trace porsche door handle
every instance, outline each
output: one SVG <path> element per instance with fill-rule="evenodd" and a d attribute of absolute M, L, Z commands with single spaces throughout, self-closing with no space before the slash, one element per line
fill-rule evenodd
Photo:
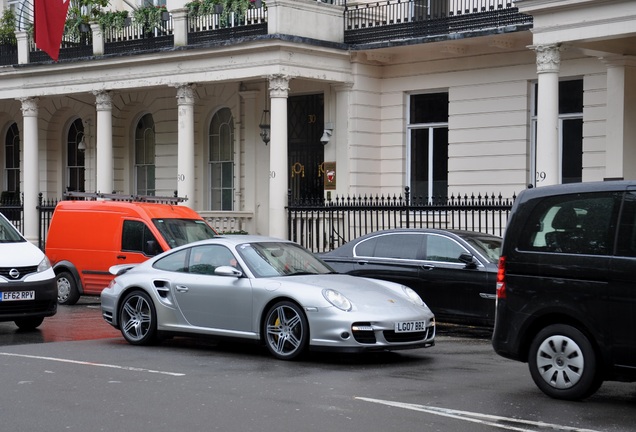
<path fill-rule="evenodd" d="M 186 286 L 182 285 L 178 285 L 175 287 L 178 292 L 188 292 L 189 290 L 190 289 Z"/>

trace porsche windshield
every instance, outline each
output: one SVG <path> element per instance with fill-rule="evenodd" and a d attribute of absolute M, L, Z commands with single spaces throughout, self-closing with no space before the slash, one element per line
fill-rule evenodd
<path fill-rule="evenodd" d="M 333 271 L 308 251 L 300 246 L 293 243 L 281 242 L 266 242 L 262 243 L 246 243 L 238 246 L 237 249 L 239 253 L 256 277 L 263 277 L 286 276 L 314 274 L 323 274 L 332 273 Z"/>
<path fill-rule="evenodd" d="M 154 219 L 153 222 L 170 247 L 172 248 L 196 241 L 208 239 L 215 237 L 216 233 L 204 220 L 190 219 Z"/>

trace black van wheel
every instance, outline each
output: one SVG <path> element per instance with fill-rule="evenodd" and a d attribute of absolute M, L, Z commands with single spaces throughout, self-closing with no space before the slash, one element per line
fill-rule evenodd
<path fill-rule="evenodd" d="M 40 325 L 41 325 L 44 319 L 43 317 L 31 317 L 29 318 L 22 318 L 15 321 L 16 326 L 21 330 L 28 331 L 36 329 Z"/>
<path fill-rule="evenodd" d="M 545 394 L 556 399 L 577 400 L 590 396 L 600 387 L 602 381 L 596 369 L 597 359 L 593 348 L 588 338 L 576 328 L 568 325 L 557 324 L 548 326 L 538 333 L 531 344 L 528 359 L 529 369 L 534 382 Z"/>
<path fill-rule="evenodd" d="M 72 274 L 69 272 L 63 271 L 65 272 L 60 272 L 57 276 L 58 300 L 58 304 L 65 305 L 72 305 L 76 304 L 79 299 L 80 295 L 76 282 Z"/>

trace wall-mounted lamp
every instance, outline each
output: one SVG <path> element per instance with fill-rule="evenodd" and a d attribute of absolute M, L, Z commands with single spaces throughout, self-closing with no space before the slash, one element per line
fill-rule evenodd
<path fill-rule="evenodd" d="M 78 144 L 77 148 L 80 152 L 84 152 L 85 151 L 87 147 L 86 144 L 86 140 L 85 135 L 82 135 L 81 141 Z"/>
<path fill-rule="evenodd" d="M 320 142 L 324 145 L 328 144 L 333 133 L 333 129 L 334 129 L 333 123 L 329 122 L 324 124 L 324 131 L 322 137 L 320 138 Z"/>
<path fill-rule="evenodd" d="M 260 136 L 265 144 L 267 146 L 270 141 L 270 111 L 266 109 L 263 111 L 261 119 L 259 126 L 260 130 Z"/>

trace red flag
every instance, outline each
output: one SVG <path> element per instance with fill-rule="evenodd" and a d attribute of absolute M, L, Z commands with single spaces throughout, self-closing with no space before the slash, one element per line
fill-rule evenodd
<path fill-rule="evenodd" d="M 54 61 L 58 61 L 60 47 L 64 30 L 70 0 L 35 0 L 34 11 L 34 40 L 37 47 L 47 53 Z"/>

